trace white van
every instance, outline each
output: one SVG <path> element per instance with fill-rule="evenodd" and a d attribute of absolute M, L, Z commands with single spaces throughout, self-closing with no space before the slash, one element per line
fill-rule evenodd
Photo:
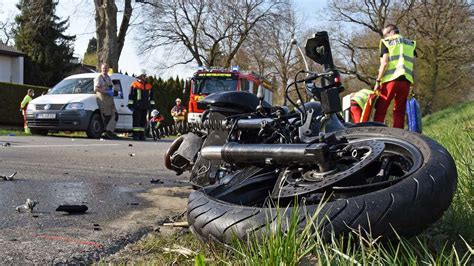
<path fill-rule="evenodd" d="M 70 76 L 66 78 L 53 87 L 48 93 L 32 100 L 28 105 L 27 110 L 27 122 L 32 134 L 46 135 L 50 131 L 85 131 L 90 138 L 99 138 L 104 130 L 104 126 L 100 115 L 94 90 L 94 79 L 99 73 L 88 73 Z M 115 87 L 114 100 L 118 115 L 116 131 L 123 132 L 132 130 L 132 112 L 127 106 L 130 87 L 135 78 L 121 74 L 112 74 L 111 78 Z"/>

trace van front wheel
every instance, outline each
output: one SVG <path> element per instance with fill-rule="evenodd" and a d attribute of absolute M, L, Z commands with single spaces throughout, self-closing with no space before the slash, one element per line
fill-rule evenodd
<path fill-rule="evenodd" d="M 93 138 L 96 139 L 100 138 L 103 132 L 104 128 L 102 120 L 100 114 L 96 113 L 92 115 L 87 131 L 86 132 L 86 133 L 89 138 Z"/>

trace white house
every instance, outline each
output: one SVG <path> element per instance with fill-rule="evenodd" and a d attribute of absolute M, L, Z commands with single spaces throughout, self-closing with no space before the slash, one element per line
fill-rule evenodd
<path fill-rule="evenodd" d="M 24 57 L 26 55 L 22 53 L 14 48 L 1 43 L 0 44 L 0 82 L 5 82 L 23 84 L 24 80 Z"/>

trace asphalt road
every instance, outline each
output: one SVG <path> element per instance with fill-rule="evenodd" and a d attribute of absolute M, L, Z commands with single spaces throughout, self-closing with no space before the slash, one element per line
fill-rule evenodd
<path fill-rule="evenodd" d="M 173 172 L 166 170 L 163 164 L 163 156 L 171 141 L 158 141 L 136 142 L 130 140 L 106 141 L 78 138 L 56 137 L 32 137 L 0 136 L 0 144 L 10 143 L 10 146 L 0 146 L 0 175 L 8 175 L 17 171 L 13 181 L 0 180 L 0 264 L 32 263 L 36 264 L 53 263 L 90 262 L 118 250 L 128 242 L 133 241 L 151 229 L 159 219 L 184 211 L 189 188 L 181 182 L 187 178 L 176 176 Z M 84 214 L 69 215 L 55 210 L 60 204 L 84 204 L 90 209 Z M 39 202 L 32 213 L 18 213 L 14 208 L 24 203 L 29 198 Z M 160 179 L 163 184 L 152 184 L 150 179 Z"/>

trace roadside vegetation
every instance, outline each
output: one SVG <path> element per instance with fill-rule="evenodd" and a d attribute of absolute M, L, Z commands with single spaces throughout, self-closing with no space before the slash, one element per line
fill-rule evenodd
<path fill-rule="evenodd" d="M 23 131 L 23 128 L 17 127 L 0 127 L 0 136 L 32 136 L 32 134 L 31 133 L 27 133 Z M 58 132 L 50 133 L 47 135 L 54 136 L 70 137 L 81 138 L 87 138 L 85 132 L 68 132 L 60 131 Z"/>
<path fill-rule="evenodd" d="M 17 127 L 13 127 L 1 126 L 0 129 L 0 136 L 21 136 L 32 135 L 28 133 L 23 132 L 23 128 Z"/>
<path fill-rule="evenodd" d="M 474 146 L 474 102 L 470 101 L 444 110 L 424 118 L 423 123 L 424 133 L 439 142 L 450 151 L 456 162 L 458 174 L 458 188 L 451 206 L 441 219 L 418 236 L 389 243 L 381 243 L 379 239 L 372 239 L 357 232 L 347 238 L 325 240 L 313 230 L 317 225 L 309 224 L 302 231 L 297 229 L 297 217 L 291 217 L 289 229 L 285 235 L 277 232 L 257 241 L 236 242 L 230 248 L 214 243 L 203 243 L 198 240 L 186 229 L 180 230 L 169 236 L 164 236 L 160 233 L 152 233 L 140 242 L 129 247 L 127 252 L 114 258 L 112 262 L 143 262 L 160 265 L 168 264 L 223 265 L 295 265 L 302 264 L 317 265 L 363 265 L 372 264 L 417 265 L 421 264 L 436 265 L 472 265 L 474 253 L 473 243 L 474 237 Z"/>

